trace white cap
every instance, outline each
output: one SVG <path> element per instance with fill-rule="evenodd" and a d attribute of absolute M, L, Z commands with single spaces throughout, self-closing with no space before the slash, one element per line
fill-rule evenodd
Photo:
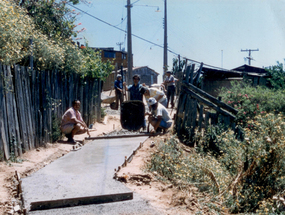
<path fill-rule="evenodd" d="M 121 74 L 117 74 L 117 78 L 118 78 L 123 76 Z"/>
<path fill-rule="evenodd" d="M 151 99 L 150 97 L 148 101 L 149 105 L 153 105 L 157 103 L 157 102 L 155 98 L 151 97 Z"/>

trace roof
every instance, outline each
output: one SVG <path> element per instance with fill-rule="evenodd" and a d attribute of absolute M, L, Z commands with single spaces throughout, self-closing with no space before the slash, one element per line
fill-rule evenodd
<path fill-rule="evenodd" d="M 148 69 L 153 71 L 155 74 L 159 75 L 159 73 L 158 73 L 154 70 L 150 68 L 147 66 L 143 66 L 139 67 L 133 67 L 133 72 L 139 69 L 147 67 Z M 127 68 L 123 68 L 123 71 L 127 71 L 129 69 Z M 120 70 L 121 69 L 117 70 L 117 72 L 122 71 Z M 112 73 L 115 73 L 116 71 L 112 71 Z"/>
<path fill-rule="evenodd" d="M 231 70 L 216 69 L 204 67 L 202 69 L 202 73 L 208 77 L 223 78 L 239 77 L 243 77 L 243 75 L 253 76 L 262 77 L 267 76 L 267 73 L 265 69 L 251 66 L 247 65 L 243 65 L 243 66 L 238 67 Z"/>
<path fill-rule="evenodd" d="M 90 47 L 94 50 L 100 50 L 114 52 L 119 52 L 127 54 L 127 52 L 122 50 L 120 52 L 119 50 L 117 51 L 113 49 L 115 48 L 111 47 L 105 47 L 107 48 L 101 47 L 103 48 L 97 47 Z"/>
<path fill-rule="evenodd" d="M 232 70 L 245 72 L 260 73 L 267 73 L 265 69 L 263 68 L 255 67 L 248 65 L 244 64 L 246 65 L 243 65 L 239 67 L 232 69 Z"/>

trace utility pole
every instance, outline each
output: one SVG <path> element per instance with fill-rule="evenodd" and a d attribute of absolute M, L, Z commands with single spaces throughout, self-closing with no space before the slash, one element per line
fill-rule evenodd
<path fill-rule="evenodd" d="M 164 6 L 164 54 L 163 69 L 164 73 L 163 74 L 163 79 L 166 74 L 168 65 L 167 60 L 167 0 L 164 0 L 165 5 Z"/>
<path fill-rule="evenodd" d="M 221 50 L 221 67 L 223 70 L 223 50 Z"/>
<path fill-rule="evenodd" d="M 119 50 L 121 51 L 121 46 L 123 43 L 124 42 L 119 42 L 115 44 L 119 46 Z"/>
<path fill-rule="evenodd" d="M 127 33 L 128 51 L 128 59 L 127 57 L 128 63 L 128 79 L 126 79 L 128 84 L 128 85 L 132 84 L 132 78 L 131 80 L 132 74 L 132 69 L 133 65 L 132 58 L 132 43 L 131 22 L 131 11 L 132 3 L 131 5 L 130 0 L 127 0 L 127 6 L 126 4 L 127 10 L 127 29 L 128 27 Z"/>
<path fill-rule="evenodd" d="M 248 60 L 248 64 L 251 65 L 251 60 L 253 60 L 253 58 L 251 56 L 251 52 L 254 51 L 259 51 L 259 49 L 247 49 L 245 50 L 241 50 L 241 52 L 249 52 L 249 56 L 247 58 Z"/>

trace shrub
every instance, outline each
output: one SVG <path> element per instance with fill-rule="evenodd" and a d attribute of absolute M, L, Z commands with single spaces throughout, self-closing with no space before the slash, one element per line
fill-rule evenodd
<path fill-rule="evenodd" d="M 55 114 L 52 117 L 52 142 L 55 142 L 61 138 L 62 134 L 60 128 L 61 121 L 59 120 Z"/>
<path fill-rule="evenodd" d="M 165 143 L 161 142 L 158 147 L 158 151 L 151 155 L 151 160 L 148 164 L 148 169 L 159 174 L 163 180 L 169 180 L 174 184 L 181 181 L 187 184 L 194 184 L 202 191 L 212 195 L 213 199 L 218 199 L 224 207 L 228 208 L 231 213 L 253 213 L 260 212 L 261 214 L 280 213 L 285 205 L 282 199 L 284 195 L 285 183 L 285 117 L 281 114 L 265 114 L 256 116 L 246 123 L 252 125 L 244 129 L 244 140 L 240 140 L 236 139 L 236 134 L 231 130 L 225 130 L 222 128 L 212 128 L 212 138 L 209 133 L 201 138 L 197 148 L 190 153 L 185 153 L 182 146 L 174 137 Z M 209 140 L 213 140 L 218 147 L 213 149 L 206 144 Z"/>
<path fill-rule="evenodd" d="M 271 66 L 267 68 L 266 69 L 267 72 L 269 77 L 267 79 L 269 87 L 275 89 L 279 90 L 280 89 L 285 89 L 285 72 L 283 68 L 283 64 L 278 62 L 277 61 L 277 65 Z"/>
<path fill-rule="evenodd" d="M 258 86 L 259 87 L 253 87 L 246 84 L 242 84 L 234 82 L 232 82 L 232 87 L 230 90 L 223 88 L 221 91 L 220 95 L 223 101 L 229 105 L 230 105 L 238 110 L 238 114 L 235 116 L 237 117 L 236 121 L 243 126 L 250 126 L 246 122 L 250 119 L 259 114 L 263 114 L 263 115 L 267 112 L 272 112 L 279 113 L 277 112 L 285 113 L 285 90 L 280 90 L 276 91 L 276 90 Z"/>
<path fill-rule="evenodd" d="M 237 140 L 233 131 L 229 130 L 216 137 L 220 152 L 216 157 L 218 161 L 226 170 L 226 175 L 230 174 L 231 182 L 226 189 L 221 192 L 220 196 L 224 197 L 226 206 L 230 208 L 232 212 L 253 212 L 263 208 L 264 212 L 269 210 L 277 212 L 281 207 L 278 208 L 276 203 L 273 199 L 274 196 L 281 195 L 285 187 L 285 180 L 283 179 L 285 172 L 285 140 L 284 136 L 285 132 L 285 124 L 283 115 L 266 114 L 263 116 L 259 115 L 247 123 L 251 125 L 249 128 L 245 128 L 244 133 L 245 136 L 244 141 Z M 214 174 L 218 171 L 213 170 Z M 202 142 L 201 147 L 204 146 Z"/>

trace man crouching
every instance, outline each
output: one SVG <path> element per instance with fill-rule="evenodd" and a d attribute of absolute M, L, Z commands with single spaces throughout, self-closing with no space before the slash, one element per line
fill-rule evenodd
<path fill-rule="evenodd" d="M 87 126 L 83 120 L 81 115 L 79 111 L 80 107 L 80 101 L 78 100 L 74 100 L 72 103 L 72 107 L 67 110 L 62 117 L 61 128 L 62 134 L 63 132 L 68 139 L 68 142 L 75 143 L 77 142 L 73 139 L 74 137 L 74 135 L 86 133 L 85 132 L 90 136 L 89 131 Z"/>
<path fill-rule="evenodd" d="M 158 127 L 159 128 L 163 129 L 164 134 L 167 130 L 167 129 L 171 127 L 172 123 L 168 110 L 162 105 L 156 101 L 156 99 L 152 97 L 153 98 L 149 98 L 148 103 L 151 107 L 151 113 L 147 113 L 144 115 L 149 115 L 148 122 L 149 120 L 150 124 L 154 127 L 154 130 L 151 131 L 151 133 L 155 133 L 158 131 Z"/>

